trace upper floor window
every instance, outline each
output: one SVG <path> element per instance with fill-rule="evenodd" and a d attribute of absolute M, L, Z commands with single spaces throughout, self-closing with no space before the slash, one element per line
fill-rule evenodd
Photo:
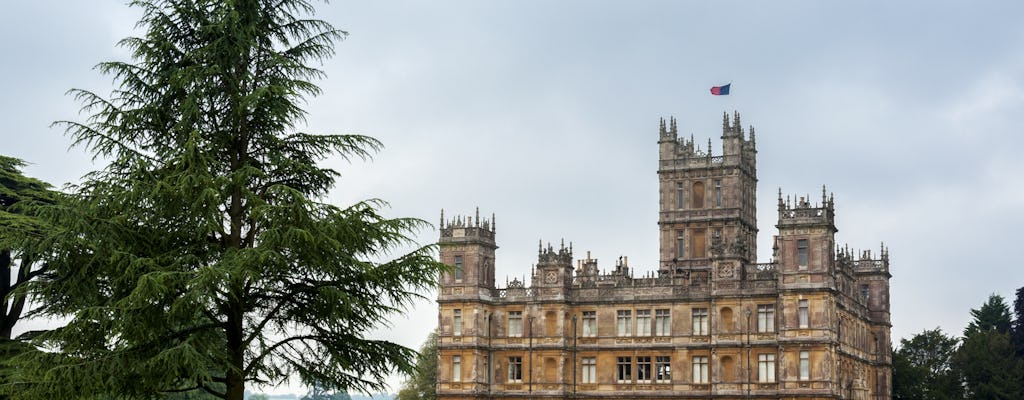
<path fill-rule="evenodd" d="M 776 376 L 775 369 L 775 354 L 758 354 L 758 381 L 764 383 L 771 383 L 776 381 L 775 376 Z"/>
<path fill-rule="evenodd" d="M 507 337 L 522 337 L 523 332 L 522 317 L 522 312 L 518 311 L 510 311 L 508 314 L 508 324 Z"/>
<path fill-rule="evenodd" d="M 692 203 L 692 208 L 699 209 L 704 207 L 704 198 L 705 190 L 703 182 L 696 182 L 693 184 Z"/>
<path fill-rule="evenodd" d="M 508 374 L 508 381 L 514 383 L 518 383 L 522 382 L 522 357 L 518 356 L 509 357 Z"/>
<path fill-rule="evenodd" d="M 758 309 L 757 332 L 775 332 L 775 307 L 771 304 L 761 304 L 757 306 Z"/>
<path fill-rule="evenodd" d="M 708 308 L 692 308 L 692 315 L 693 335 L 708 335 Z"/>
<path fill-rule="evenodd" d="M 705 384 L 709 382 L 708 365 L 708 356 L 696 356 L 692 358 L 693 379 L 692 383 L 697 384 Z"/>
<path fill-rule="evenodd" d="M 809 300 L 798 300 L 798 318 L 799 328 L 809 328 Z"/>
<path fill-rule="evenodd" d="M 584 311 L 582 314 L 582 336 L 587 337 L 593 337 L 597 336 L 597 330 L 596 311 Z"/>
<path fill-rule="evenodd" d="M 582 360 L 582 383 L 587 384 L 597 383 L 596 374 L 596 357 L 583 357 Z"/>
<path fill-rule="evenodd" d="M 676 230 L 676 258 L 680 260 L 684 258 L 684 230 Z"/>
<path fill-rule="evenodd" d="M 453 312 L 453 335 L 458 336 L 462 334 L 463 326 L 462 313 L 460 309 L 455 309 Z"/>
<path fill-rule="evenodd" d="M 630 383 L 632 380 L 632 361 L 631 357 L 617 357 L 617 381 L 620 383 Z"/>
<path fill-rule="evenodd" d="M 655 369 L 655 378 L 656 382 L 661 383 L 666 383 L 671 381 L 671 364 L 669 356 L 657 356 L 655 362 L 656 360 Z"/>
<path fill-rule="evenodd" d="M 715 207 L 722 207 L 722 188 L 720 179 L 714 180 L 714 185 Z"/>
<path fill-rule="evenodd" d="M 617 336 L 632 336 L 632 324 L 631 317 L 632 313 L 631 310 L 617 310 Z"/>
<path fill-rule="evenodd" d="M 670 309 L 656 309 L 655 312 L 655 336 L 669 336 L 671 331 L 670 313 Z"/>
<path fill-rule="evenodd" d="M 652 376 L 652 365 L 650 356 L 638 356 L 637 359 L 637 383 L 650 383 Z"/>
<path fill-rule="evenodd" d="M 808 239 L 799 239 L 797 242 L 797 262 L 799 267 L 804 268 L 808 266 Z"/>
<path fill-rule="evenodd" d="M 454 273 L 455 281 L 460 283 L 463 279 L 464 275 L 463 256 L 457 254 L 455 257 Z"/>
<path fill-rule="evenodd" d="M 637 310 L 637 336 L 651 336 L 651 331 L 652 323 L 650 310 Z"/>

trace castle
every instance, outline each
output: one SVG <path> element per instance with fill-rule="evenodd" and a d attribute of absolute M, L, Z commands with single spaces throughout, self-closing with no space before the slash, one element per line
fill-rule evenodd
<path fill-rule="evenodd" d="M 661 120 L 659 132 L 659 200 L 660 263 L 657 272 L 636 278 L 626 259 L 617 260 L 613 272 L 599 273 L 597 260 L 587 256 L 574 262 L 572 245 L 540 247 L 530 282 L 513 280 L 503 288 L 495 287 L 495 224 L 479 215 L 441 219 L 440 259 L 453 269 L 441 276 L 439 296 L 437 399 L 609 399 L 618 398 L 685 399 L 891 399 L 889 272 L 888 251 L 883 245 L 876 258 L 870 251 L 856 252 L 837 245 L 833 196 L 822 190 L 821 199 L 778 197 L 778 218 L 771 262 L 756 263 L 756 146 L 754 128 L 745 133 L 738 114 L 723 116 L 722 156 L 697 149 L 692 141 L 678 137 L 676 119 Z"/>

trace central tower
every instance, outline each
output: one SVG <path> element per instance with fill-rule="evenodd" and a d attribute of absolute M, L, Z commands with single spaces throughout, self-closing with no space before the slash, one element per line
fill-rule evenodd
<path fill-rule="evenodd" d="M 687 140 L 678 136 L 676 119 L 670 117 L 667 127 L 664 119 L 660 121 L 659 150 L 659 188 L 660 272 L 665 273 L 710 269 L 712 248 L 729 247 L 745 264 L 756 260 L 756 236 L 758 231 L 756 221 L 756 152 L 754 128 L 750 127 L 749 138 L 745 137 L 738 112 L 734 114 L 731 124 L 728 114 L 723 113 L 722 155 L 713 156 L 710 138 L 706 150 L 701 150 L 695 143 L 692 136 Z"/>

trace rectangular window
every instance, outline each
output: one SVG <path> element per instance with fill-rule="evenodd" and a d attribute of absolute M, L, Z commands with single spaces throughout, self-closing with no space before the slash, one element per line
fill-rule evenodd
<path fill-rule="evenodd" d="M 632 331 L 631 310 L 617 310 L 617 336 L 632 336 Z"/>
<path fill-rule="evenodd" d="M 655 367 L 656 371 L 655 380 L 659 383 L 667 383 L 671 381 L 671 364 L 669 356 L 656 356 L 656 362 Z"/>
<path fill-rule="evenodd" d="M 716 207 L 721 207 L 722 203 L 722 193 L 721 180 L 717 178 L 714 182 L 714 186 L 715 203 Z"/>
<path fill-rule="evenodd" d="M 637 383 L 650 383 L 652 379 L 652 370 L 651 357 L 647 356 L 638 356 L 637 359 Z"/>
<path fill-rule="evenodd" d="M 587 337 L 597 337 L 596 311 L 584 311 L 582 321 L 583 324 L 582 329 L 582 336 Z"/>
<path fill-rule="evenodd" d="M 677 205 L 677 209 L 683 209 L 684 207 L 684 194 L 683 190 L 684 186 L 683 183 L 677 183 L 676 194 Z"/>
<path fill-rule="evenodd" d="M 758 354 L 758 381 L 764 383 L 770 383 L 775 382 L 775 354 Z"/>
<path fill-rule="evenodd" d="M 692 323 L 693 335 L 707 335 L 709 330 L 708 329 L 708 308 L 692 308 Z"/>
<path fill-rule="evenodd" d="M 708 373 L 708 356 L 696 356 L 692 358 L 693 375 L 693 379 L 692 383 L 697 384 L 705 384 L 709 382 Z"/>
<path fill-rule="evenodd" d="M 453 312 L 453 335 L 460 336 L 462 333 L 463 326 L 462 321 L 462 315 L 460 309 L 455 309 Z"/>
<path fill-rule="evenodd" d="M 799 356 L 799 380 L 810 380 L 810 368 L 809 351 L 800 351 Z"/>
<path fill-rule="evenodd" d="M 676 231 L 677 235 L 676 258 L 680 260 L 684 259 L 684 232 L 685 231 L 681 230 Z"/>
<path fill-rule="evenodd" d="M 668 336 L 671 334 L 670 309 L 659 309 L 655 311 L 655 336 Z"/>
<path fill-rule="evenodd" d="M 463 256 L 459 255 L 455 255 L 455 264 L 454 277 L 456 282 L 462 282 L 464 274 L 463 265 Z"/>
<path fill-rule="evenodd" d="M 596 357 L 583 357 L 582 360 L 582 383 L 588 384 L 597 383 L 596 374 Z"/>
<path fill-rule="evenodd" d="M 798 310 L 799 328 L 805 329 L 809 327 L 809 300 L 798 300 Z"/>
<path fill-rule="evenodd" d="M 758 308 L 757 332 L 775 332 L 775 314 L 774 305 L 770 304 L 761 304 L 757 306 Z"/>
<path fill-rule="evenodd" d="M 522 357 L 509 357 L 508 362 L 508 382 L 515 383 L 522 383 Z"/>
<path fill-rule="evenodd" d="M 650 336 L 651 334 L 652 323 L 650 310 L 637 310 L 637 336 Z"/>
<path fill-rule="evenodd" d="M 518 311 L 510 311 L 508 314 L 508 326 L 507 337 L 522 337 L 523 333 L 522 316 L 522 312 Z"/>
<path fill-rule="evenodd" d="M 632 362 L 631 357 L 617 357 L 617 379 L 618 383 L 631 383 L 632 379 Z"/>
<path fill-rule="evenodd" d="M 461 382 L 461 356 L 452 356 L 452 382 Z"/>
<path fill-rule="evenodd" d="M 804 268 L 808 266 L 808 239 L 799 239 L 797 242 L 797 249 L 798 253 L 797 256 L 798 266 Z"/>
<path fill-rule="evenodd" d="M 869 285 L 863 283 L 860 287 L 860 294 L 861 296 L 863 301 L 866 302 L 869 300 L 870 294 Z"/>

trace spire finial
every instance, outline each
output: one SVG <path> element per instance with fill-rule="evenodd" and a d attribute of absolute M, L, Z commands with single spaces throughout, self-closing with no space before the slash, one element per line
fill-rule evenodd
<path fill-rule="evenodd" d="M 728 115 L 727 111 L 723 111 L 723 133 L 727 132 L 729 129 L 729 122 Z"/>
<path fill-rule="evenodd" d="M 492 213 L 491 228 L 492 233 L 496 233 L 496 217 L 494 213 Z"/>
<path fill-rule="evenodd" d="M 444 229 L 444 222 L 445 224 L 444 217 L 444 211 L 442 207 L 440 214 L 440 229 Z"/>
<path fill-rule="evenodd" d="M 538 242 L 538 254 L 541 254 L 543 250 L 543 246 L 542 239 L 539 239 Z"/>
<path fill-rule="evenodd" d="M 480 226 L 479 207 L 476 207 L 475 212 L 476 227 L 478 227 Z"/>

